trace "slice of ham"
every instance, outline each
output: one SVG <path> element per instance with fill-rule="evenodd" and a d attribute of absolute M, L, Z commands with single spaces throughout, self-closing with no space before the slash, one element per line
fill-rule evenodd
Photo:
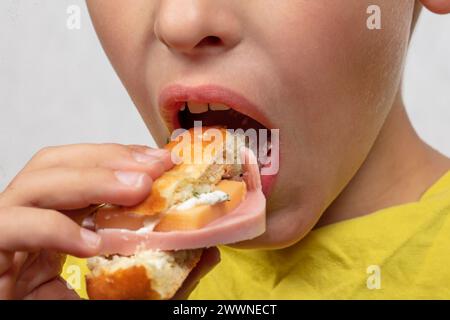
<path fill-rule="evenodd" d="M 200 229 L 185 231 L 158 232 L 149 230 L 145 232 L 120 229 L 104 229 L 96 231 L 102 238 L 102 250 L 101 254 L 112 254 L 131 255 L 140 250 L 158 249 L 161 250 L 180 250 L 202 248 L 214 246 L 221 244 L 230 244 L 254 238 L 265 232 L 266 223 L 265 214 L 266 199 L 262 191 L 259 170 L 255 156 L 249 149 L 243 148 L 241 155 L 244 165 L 244 180 L 247 185 L 247 194 L 245 199 L 235 210 Z"/>

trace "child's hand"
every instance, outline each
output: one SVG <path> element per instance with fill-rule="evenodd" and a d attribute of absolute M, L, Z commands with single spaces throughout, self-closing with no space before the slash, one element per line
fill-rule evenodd
<path fill-rule="evenodd" d="M 172 299 L 177 300 L 186 300 L 194 289 L 195 289 L 201 279 L 215 267 L 220 261 L 220 254 L 219 250 L 215 247 L 211 247 L 204 250 L 200 260 L 194 269 L 190 273 L 180 289 L 178 291 Z"/>
<path fill-rule="evenodd" d="M 76 209 L 86 208 L 93 204 L 108 203 L 131 206 L 140 202 L 150 193 L 152 180 L 173 166 L 169 152 L 142 146 L 127 146 L 112 144 L 94 145 L 90 144 L 46 148 L 38 152 L 0 195 L 0 299 L 44 298 L 48 299 L 73 298 L 77 297 L 59 278 L 63 260 L 63 253 L 84 257 L 96 255 L 100 248 L 100 237 L 93 232 L 82 228 L 69 217 L 81 211 Z"/>

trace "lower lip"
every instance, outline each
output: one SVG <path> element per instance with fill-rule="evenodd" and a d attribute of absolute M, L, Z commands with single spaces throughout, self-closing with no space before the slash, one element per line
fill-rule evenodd
<path fill-rule="evenodd" d="M 272 190 L 277 178 L 278 172 L 277 173 L 271 174 L 261 174 L 260 179 L 261 177 L 261 182 L 262 190 L 267 199 L 268 198 Z M 280 165 L 280 161 L 279 156 L 278 157 L 274 157 L 269 164 L 263 166 L 260 170 L 261 173 L 262 168 L 267 167 L 265 166 L 276 165 L 279 169 Z M 276 163 L 272 163 L 274 161 L 278 162 Z"/>
<path fill-rule="evenodd" d="M 272 189 L 276 179 L 276 174 L 272 175 L 263 175 L 261 176 L 261 180 L 262 190 L 265 196 L 268 197 Z"/>

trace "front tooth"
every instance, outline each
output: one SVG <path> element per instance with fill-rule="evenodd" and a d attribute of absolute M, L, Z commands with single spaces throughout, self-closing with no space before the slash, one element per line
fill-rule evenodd
<path fill-rule="evenodd" d="M 203 113 L 208 111 L 208 104 L 204 103 L 188 102 L 187 104 L 188 108 L 191 113 L 196 114 Z"/>
<path fill-rule="evenodd" d="M 211 110 L 216 111 L 223 111 L 231 109 L 230 107 L 223 104 L 210 104 L 209 106 Z"/>
<path fill-rule="evenodd" d="M 186 103 L 184 103 L 182 107 L 181 106 L 180 111 L 185 111 L 186 107 Z"/>

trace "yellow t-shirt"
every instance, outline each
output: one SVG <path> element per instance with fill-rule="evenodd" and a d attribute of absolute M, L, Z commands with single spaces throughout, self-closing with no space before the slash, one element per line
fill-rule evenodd
<path fill-rule="evenodd" d="M 222 260 L 219 265 L 204 278 L 192 294 L 190 299 L 409 299 L 450 298 L 450 172 L 448 172 L 423 195 L 420 201 L 384 209 L 369 215 L 329 225 L 312 231 L 297 244 L 283 250 L 240 250 L 224 246 L 220 248 Z M 69 257 L 64 272 L 72 264 L 82 262 Z M 77 291 L 85 298 L 84 286 Z"/>

